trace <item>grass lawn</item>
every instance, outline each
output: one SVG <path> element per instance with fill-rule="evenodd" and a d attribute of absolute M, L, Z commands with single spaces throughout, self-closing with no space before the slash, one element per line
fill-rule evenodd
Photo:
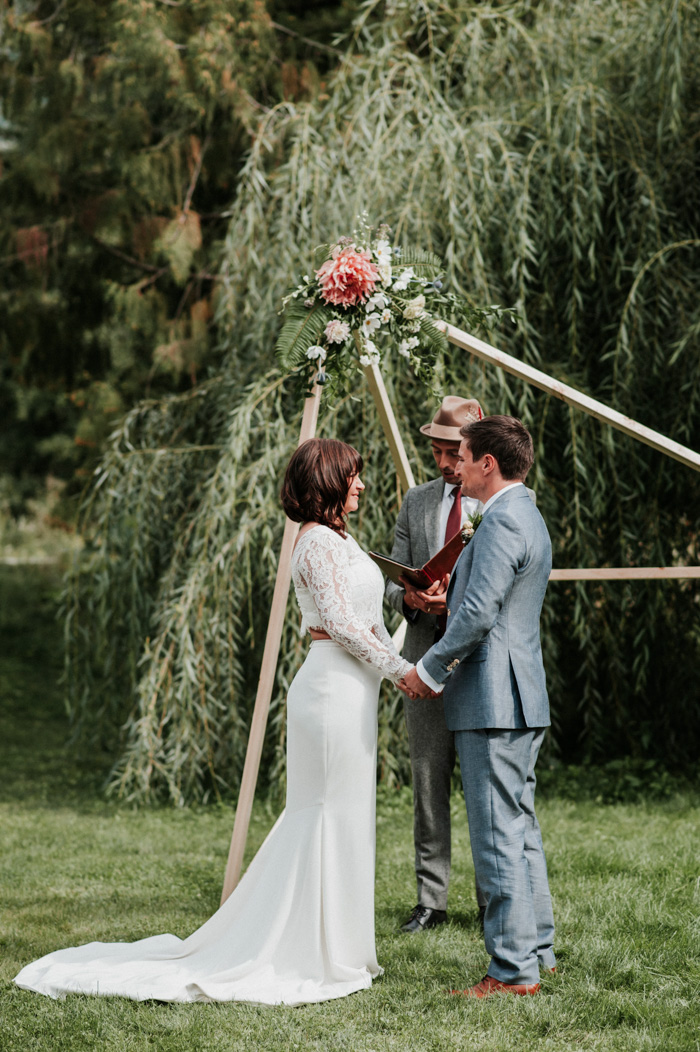
<path fill-rule="evenodd" d="M 478 928 L 464 809 L 455 795 L 454 873 L 448 926 L 421 936 L 400 936 L 396 929 L 414 903 L 410 794 L 380 792 L 377 841 L 377 942 L 385 974 L 370 990 L 339 1001 L 299 1008 L 266 1008 L 227 1004 L 168 1005 L 74 996 L 58 1002 L 17 989 L 10 981 L 24 963 L 56 948 L 96 940 L 130 940 L 166 931 L 185 937 L 217 908 L 232 825 L 231 808 L 135 811 L 103 800 L 95 773 L 79 769 L 61 746 L 67 731 L 58 687 L 60 630 L 53 617 L 54 570 L 0 566 L 0 736 L 3 757 L 0 802 L 0 1052 L 78 1052 L 86 1049 L 129 1050 L 321 1050 L 331 1052 L 388 1052 L 392 1050 L 627 1050 L 700 1051 L 700 814 L 689 796 L 660 804 L 606 806 L 549 799 L 539 805 L 555 907 L 559 967 L 537 998 L 498 998 L 469 1002 L 446 995 L 446 988 L 474 983 L 486 972 L 487 960 Z M 255 809 L 249 847 L 252 855 L 276 816 L 262 802 Z"/>

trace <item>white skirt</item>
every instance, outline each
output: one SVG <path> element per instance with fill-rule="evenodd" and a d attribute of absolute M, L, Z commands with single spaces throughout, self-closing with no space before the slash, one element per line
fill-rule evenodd
<path fill-rule="evenodd" d="M 374 925 L 375 809 L 378 673 L 330 640 L 313 642 L 306 660 L 293 682 L 288 695 L 287 805 L 233 893 L 207 922 L 184 941 L 169 933 L 130 943 L 93 943 L 51 953 L 25 967 L 14 980 L 21 988 L 60 998 L 70 992 L 166 1001 L 232 1001 L 294 1005 L 342 997 L 370 986 L 373 977 L 381 973 L 376 957 Z"/>

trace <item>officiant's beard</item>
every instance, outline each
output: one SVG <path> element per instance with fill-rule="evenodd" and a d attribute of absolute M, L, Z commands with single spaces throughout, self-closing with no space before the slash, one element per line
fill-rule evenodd
<path fill-rule="evenodd" d="M 436 465 L 446 483 L 453 486 L 461 484 L 461 477 L 457 474 L 455 469 L 457 465 L 456 456 L 459 450 L 459 443 L 443 442 L 434 440 L 432 444 L 432 450 Z"/>

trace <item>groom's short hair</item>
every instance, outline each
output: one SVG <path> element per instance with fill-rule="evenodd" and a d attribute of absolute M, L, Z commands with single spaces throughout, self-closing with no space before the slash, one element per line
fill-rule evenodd
<path fill-rule="evenodd" d="M 492 455 L 498 463 L 500 472 L 504 480 L 524 480 L 533 464 L 534 454 L 532 439 L 530 434 L 519 419 L 504 415 L 494 415 L 466 424 L 460 428 L 460 433 L 470 449 L 474 461 L 480 461 L 486 453 Z"/>

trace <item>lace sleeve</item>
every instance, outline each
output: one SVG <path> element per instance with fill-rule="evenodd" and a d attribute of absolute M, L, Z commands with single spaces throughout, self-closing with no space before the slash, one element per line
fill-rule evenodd
<path fill-rule="evenodd" d="M 348 557 L 344 541 L 329 531 L 317 529 L 305 544 L 298 563 L 298 572 L 311 595 L 318 612 L 320 625 L 334 641 L 340 644 L 354 656 L 375 668 L 380 674 L 396 683 L 412 666 L 399 655 L 382 624 L 381 629 L 385 637 L 381 639 L 376 630 L 379 626 L 367 625 L 353 608 L 348 577 Z"/>
<path fill-rule="evenodd" d="M 376 637 L 389 649 L 397 653 L 391 635 L 387 629 L 383 620 L 373 626 L 372 630 Z M 407 667 L 411 667 L 410 662 Z"/>

